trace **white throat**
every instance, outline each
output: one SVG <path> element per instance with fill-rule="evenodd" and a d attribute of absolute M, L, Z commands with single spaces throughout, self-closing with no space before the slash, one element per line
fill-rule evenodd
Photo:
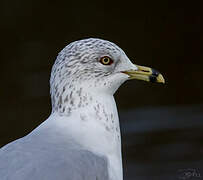
<path fill-rule="evenodd" d="M 81 93 L 80 96 L 74 96 L 74 103 L 71 105 L 75 104 L 77 107 L 80 103 L 81 97 L 86 99 L 87 104 L 80 105 L 80 107 L 76 108 L 72 108 L 69 114 L 64 114 L 59 112 L 55 112 L 51 115 L 57 116 L 58 122 L 56 122 L 57 126 L 62 126 L 59 128 L 63 128 L 68 135 L 67 136 L 71 137 L 85 149 L 95 153 L 108 159 L 109 170 L 109 174 L 112 180 L 122 180 L 121 177 L 123 177 L 122 172 L 121 142 L 120 135 L 120 131 L 118 115 L 116 106 L 114 98 L 112 95 L 104 94 L 101 95 L 92 93 L 87 93 L 84 91 L 77 93 Z M 63 105 L 67 108 L 71 104 Z M 76 89 L 75 93 L 78 91 Z"/>

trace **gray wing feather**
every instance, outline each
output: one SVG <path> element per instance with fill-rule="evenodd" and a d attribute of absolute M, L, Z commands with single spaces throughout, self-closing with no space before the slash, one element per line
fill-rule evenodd
<path fill-rule="evenodd" d="M 0 174 L 1 180 L 65 180 L 107 180 L 110 178 L 108 176 L 107 161 L 105 157 L 101 157 L 89 151 L 78 148 L 72 148 L 62 147 L 44 143 L 43 145 L 39 145 L 34 143 L 31 144 L 22 138 L 7 145 L 0 149 Z"/>

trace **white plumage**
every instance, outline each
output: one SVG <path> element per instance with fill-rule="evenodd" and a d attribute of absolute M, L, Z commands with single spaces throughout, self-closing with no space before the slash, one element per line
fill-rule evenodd
<path fill-rule="evenodd" d="M 28 135 L 9 144 L 0 149 L 0 179 L 3 180 L 97 180 L 123 180 L 121 150 L 121 145 L 119 121 L 116 106 L 113 95 L 120 85 L 130 77 L 126 72 L 137 71 L 138 67 L 130 62 L 128 58 L 125 54 L 117 45 L 105 40 L 91 38 L 74 42 L 65 47 L 59 54 L 52 69 L 50 82 L 52 105 L 52 113 L 48 119 Z"/>

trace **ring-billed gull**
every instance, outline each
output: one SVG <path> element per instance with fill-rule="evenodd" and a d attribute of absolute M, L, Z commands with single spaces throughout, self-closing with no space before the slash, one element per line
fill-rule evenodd
<path fill-rule="evenodd" d="M 0 179 L 3 180 L 98 180 L 123 180 L 121 149 L 121 145 L 119 121 L 116 106 L 113 95 L 120 85 L 128 79 L 136 79 L 148 81 L 164 83 L 163 76 L 156 70 L 146 67 L 136 65 L 131 62 L 126 55 L 123 50 L 113 43 L 105 40 L 92 38 L 72 42 L 68 45 L 59 53 L 51 72 L 50 84 L 50 88 L 52 104 L 52 112 L 50 116 L 47 120 L 25 137 L 12 142 L 0 149 Z"/>

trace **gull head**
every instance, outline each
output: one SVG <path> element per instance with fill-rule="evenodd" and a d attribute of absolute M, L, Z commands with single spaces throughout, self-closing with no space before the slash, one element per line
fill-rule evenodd
<path fill-rule="evenodd" d="M 164 83 L 163 76 L 157 71 L 151 68 L 136 65 L 131 62 L 123 50 L 115 44 L 106 40 L 99 39 L 95 38 L 90 38 L 73 42 L 68 45 L 59 53 L 55 62 L 52 69 L 50 82 L 51 90 L 52 102 L 52 106 L 58 106 L 63 103 L 68 93 L 70 97 L 70 95 L 77 91 L 81 91 L 81 88 L 93 92 L 103 94 L 108 94 L 113 95 L 120 85 L 124 82 L 129 79 L 135 79 L 148 81 L 155 82 L 159 82 Z"/>

